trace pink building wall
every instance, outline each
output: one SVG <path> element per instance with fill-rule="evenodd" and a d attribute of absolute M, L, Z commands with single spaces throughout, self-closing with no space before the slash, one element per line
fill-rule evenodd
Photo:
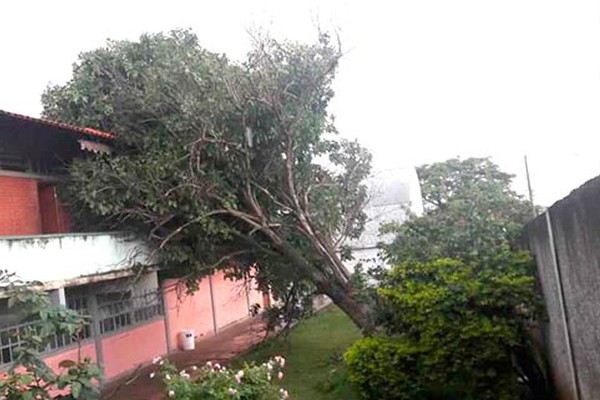
<path fill-rule="evenodd" d="M 178 293 L 177 280 L 173 279 L 167 280 L 163 282 L 164 297 L 165 310 L 169 319 L 169 340 L 171 349 L 177 349 L 179 346 L 179 333 L 184 329 L 195 329 L 195 335 L 199 338 L 210 336 L 214 334 L 212 309 L 210 295 L 210 287 L 208 278 L 203 278 L 199 284 L 199 289 L 192 295 L 185 295 L 185 293 Z M 184 291 L 184 287 L 179 289 Z"/>
<path fill-rule="evenodd" d="M 218 272 L 211 276 L 215 315 L 213 316 L 213 306 L 211 302 L 211 293 L 209 277 L 202 279 L 196 292 L 190 295 L 185 294 L 185 288 L 177 288 L 177 280 L 173 279 L 164 281 L 163 286 L 165 297 L 165 307 L 169 321 L 169 339 L 170 347 L 174 350 L 180 348 L 180 332 L 185 329 L 193 329 L 198 340 L 215 334 L 213 317 L 216 319 L 217 330 L 242 320 L 249 316 L 248 299 L 251 305 L 257 303 L 264 307 L 262 292 L 250 287 L 247 298 L 245 284 L 241 281 L 233 281 L 225 278 L 224 272 Z"/>
<path fill-rule="evenodd" d="M 249 292 L 249 298 L 250 306 L 254 305 L 255 304 L 259 304 L 260 306 L 260 311 L 263 311 L 265 306 L 263 297 L 264 293 L 256 289 L 256 285 L 257 284 L 253 283 L 251 284 L 252 288 Z"/>
<path fill-rule="evenodd" d="M 48 366 L 56 373 L 60 372 L 59 363 L 64 360 L 70 360 L 77 361 L 79 357 L 79 350 L 76 346 L 59 353 L 53 354 L 44 358 L 44 360 Z M 89 342 L 82 344 L 81 349 L 81 357 L 82 361 L 85 357 L 90 357 L 94 363 L 96 360 L 96 350 L 94 342 Z"/>
<path fill-rule="evenodd" d="M 233 281 L 225 278 L 224 272 L 219 271 L 212 276 L 214 297 L 217 325 L 218 329 L 222 328 L 249 316 L 249 312 L 245 286 L 242 281 Z"/>
<path fill-rule="evenodd" d="M 110 379 L 136 367 L 140 364 L 144 364 L 150 361 L 157 356 L 167 354 L 164 320 L 160 319 L 144 325 L 120 332 L 102 339 L 102 352 L 104 364 L 104 378 Z"/>
<path fill-rule="evenodd" d="M 167 280 L 162 283 L 166 316 L 169 328 L 168 337 L 165 327 L 165 322 L 162 318 L 109 335 L 101 338 L 104 373 L 104 378 L 109 380 L 134 369 L 139 365 L 149 363 L 154 357 L 168 354 L 167 340 L 169 340 L 170 350 L 174 351 L 179 348 L 179 333 L 184 329 L 194 329 L 198 339 L 215 334 L 214 330 L 209 277 L 199 282 L 199 290 L 191 295 L 177 294 L 177 280 Z M 251 304 L 258 303 L 263 307 L 263 293 L 251 287 L 246 296 L 246 289 L 243 282 L 225 279 L 224 273 L 219 272 L 211 277 L 217 330 L 249 317 L 248 300 Z M 44 358 L 49 367 L 60 373 L 59 363 L 64 360 L 77 360 L 79 349 L 75 346 L 53 354 Z M 96 363 L 96 349 L 94 341 L 86 341 L 81 348 L 81 358 L 89 356 Z"/>

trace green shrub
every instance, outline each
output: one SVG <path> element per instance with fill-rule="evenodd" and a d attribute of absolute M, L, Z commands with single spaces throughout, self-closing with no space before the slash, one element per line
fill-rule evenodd
<path fill-rule="evenodd" d="M 346 352 L 344 359 L 350 375 L 350 380 L 358 389 L 362 396 L 368 399 L 395 399 L 400 400 L 419 399 L 424 396 L 427 385 L 423 380 L 427 378 L 420 373 L 420 361 L 422 353 L 419 348 L 401 339 L 381 337 L 363 338 L 355 343 Z"/>
<path fill-rule="evenodd" d="M 345 358 L 352 379 L 366 399 L 467 399 L 488 400 L 530 398 L 547 398 L 546 380 L 533 349 L 527 323 L 540 315 L 540 301 L 531 272 L 532 259 L 523 253 L 504 253 L 486 265 L 470 265 L 456 260 L 442 259 L 427 263 L 407 263 L 396 266 L 386 275 L 377 291 L 381 308 L 381 325 L 390 338 L 368 338 L 360 340 L 348 351 Z"/>
<path fill-rule="evenodd" d="M 158 372 L 164 383 L 167 397 L 176 400 L 286 400 L 289 396 L 286 390 L 277 386 L 276 382 L 284 377 L 282 370 L 285 364 L 285 359 L 278 356 L 261 365 L 245 364 L 243 368 L 238 370 L 231 370 L 217 364 L 208 363 L 200 368 L 194 367 L 178 371 L 175 365 L 157 358 L 154 362 L 160 365 Z M 150 376 L 154 377 L 155 373 Z"/>

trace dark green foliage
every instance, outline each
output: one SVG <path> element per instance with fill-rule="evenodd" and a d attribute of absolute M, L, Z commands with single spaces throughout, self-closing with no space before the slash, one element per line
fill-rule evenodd
<path fill-rule="evenodd" d="M 420 167 L 418 171 L 425 208 L 424 216 L 413 218 L 401 225 L 393 224 L 383 227 L 384 232 L 397 234 L 395 240 L 384 248 L 387 257 L 394 263 L 413 260 L 425 262 L 441 258 L 450 258 L 468 261 L 490 260 L 497 254 L 509 248 L 511 242 L 520 232 L 524 223 L 531 218 L 531 205 L 514 192 L 510 187 L 513 176 L 503 172 L 487 158 L 470 158 L 463 160 L 453 159 Z"/>
<path fill-rule="evenodd" d="M 49 88 L 43 97 L 44 113 L 47 117 L 117 133 L 114 153 L 78 161 L 71 168 L 72 209 L 81 211 L 79 219 L 98 229 L 98 218 L 113 228 L 130 231 L 149 242 L 162 262 L 187 281 L 193 290 L 197 278 L 222 268 L 239 277 L 256 277 L 262 289 L 270 289 L 277 298 L 284 298 L 291 288 L 306 288 L 308 294 L 316 291 L 330 295 L 363 328 L 371 328 L 368 312 L 354 302 L 348 276 L 339 253 L 345 239 L 359 236 L 365 219 L 362 209 L 367 197 L 363 181 L 370 169 L 370 155 L 359 144 L 338 138 L 326 108 L 334 93 L 331 86 L 341 52 L 324 34 L 312 45 L 277 41 L 259 36 L 244 63 L 231 63 L 226 57 L 203 50 L 196 36 L 187 31 L 175 31 L 168 34 L 143 35 L 139 41 L 110 41 L 105 48 L 82 54 L 74 68 L 72 79 L 63 86 Z"/>
<path fill-rule="evenodd" d="M 541 304 L 532 273 L 533 263 L 528 254 L 504 252 L 486 264 L 467 264 L 460 261 L 444 259 L 426 263 L 409 262 L 398 265 L 389 272 L 378 290 L 382 311 L 382 326 L 389 338 L 365 339 L 356 343 L 345 356 L 353 380 L 368 399 L 489 399 L 546 398 L 536 396 L 549 394 L 544 386 L 545 380 L 527 330 L 530 322 L 541 315 Z"/>
<path fill-rule="evenodd" d="M 351 376 L 351 380 L 365 399 L 396 399 L 401 400 L 422 399 L 428 387 L 428 380 L 418 365 L 423 354 L 418 347 L 409 341 L 397 338 L 383 337 L 367 337 L 356 342 L 345 354 L 344 360 Z"/>

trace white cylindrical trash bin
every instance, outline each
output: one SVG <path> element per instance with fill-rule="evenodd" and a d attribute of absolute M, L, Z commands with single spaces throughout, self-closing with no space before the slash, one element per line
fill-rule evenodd
<path fill-rule="evenodd" d="M 181 342 L 182 350 L 194 350 L 195 348 L 195 339 L 194 330 L 186 329 L 181 331 Z"/>

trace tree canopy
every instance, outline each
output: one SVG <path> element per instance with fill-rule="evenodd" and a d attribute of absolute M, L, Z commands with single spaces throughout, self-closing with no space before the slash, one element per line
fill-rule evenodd
<path fill-rule="evenodd" d="M 111 227 L 131 231 L 146 239 L 157 251 L 162 263 L 185 279 L 192 289 L 197 278 L 222 268 L 238 277 L 255 277 L 263 288 L 281 296 L 302 286 L 330 296 L 363 330 L 373 328 L 369 309 L 357 301 L 341 256 L 344 242 L 361 234 L 365 218 L 362 209 L 367 197 L 363 182 L 370 170 L 371 155 L 356 142 L 340 139 L 326 108 L 334 93 L 331 86 L 342 51 L 323 33 L 313 45 L 283 42 L 259 35 L 255 38 L 254 46 L 243 62 L 232 62 L 225 56 L 202 49 L 196 36 L 188 31 L 176 31 L 165 34 L 144 35 L 137 41 L 109 41 L 105 47 L 81 54 L 73 69 L 71 81 L 48 89 L 43 96 L 44 116 L 116 133 L 113 153 L 76 161 L 70 168 L 69 191 L 85 222 L 101 220 Z"/>
<path fill-rule="evenodd" d="M 384 246 L 387 255 L 393 262 L 412 261 L 428 262 L 440 258 L 450 258 L 468 261 L 485 258 L 492 258 L 503 250 L 508 248 L 511 242 L 520 232 L 524 224 L 531 216 L 531 205 L 511 189 L 512 175 L 502 172 L 499 167 L 487 158 L 469 158 L 464 160 L 453 159 L 419 167 L 417 171 L 422 190 L 425 212 L 422 217 L 413 217 L 403 225 L 393 224 L 382 227 L 385 232 L 395 233 L 396 237 L 391 244 Z"/>

